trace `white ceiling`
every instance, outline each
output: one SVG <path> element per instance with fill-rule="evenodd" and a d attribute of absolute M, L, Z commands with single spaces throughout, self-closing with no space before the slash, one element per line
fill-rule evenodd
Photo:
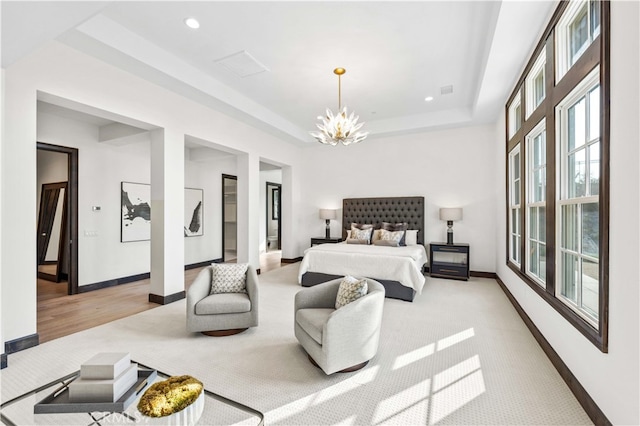
<path fill-rule="evenodd" d="M 24 2 L 2 1 L 2 65 L 4 69 L 52 38 L 240 119 L 286 140 L 303 145 L 314 142 L 308 134 L 326 107 L 337 110 L 337 78 L 331 71 L 338 66 L 348 69 L 342 80 L 342 102 L 359 115 L 371 137 L 408 133 L 446 126 L 459 126 L 495 120 L 557 2 L 537 1 L 484 1 L 282 2 L 210 1 Z M 242 78 L 215 61 L 241 51 L 247 52 L 266 67 L 268 71 Z M 196 17 L 202 26 L 197 30 L 188 29 L 182 21 L 188 17 Z M 440 87 L 453 85 L 453 94 L 440 95 Z M 424 102 L 425 96 L 434 96 L 433 102 Z"/>

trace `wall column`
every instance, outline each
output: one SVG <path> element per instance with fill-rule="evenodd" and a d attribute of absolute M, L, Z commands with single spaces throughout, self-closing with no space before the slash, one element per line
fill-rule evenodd
<path fill-rule="evenodd" d="M 238 155 L 237 160 L 237 173 L 238 177 L 237 198 L 237 217 L 238 227 L 237 234 L 238 238 L 237 245 L 239 263 L 248 263 L 256 269 L 260 269 L 259 256 L 259 248 L 260 238 L 259 234 L 260 212 L 260 173 L 259 156 L 248 153 Z"/>
<path fill-rule="evenodd" d="M 185 297 L 184 272 L 184 208 L 184 134 L 170 129 L 158 129 L 151 132 L 151 281 L 149 301 L 161 304 L 167 304 Z"/>

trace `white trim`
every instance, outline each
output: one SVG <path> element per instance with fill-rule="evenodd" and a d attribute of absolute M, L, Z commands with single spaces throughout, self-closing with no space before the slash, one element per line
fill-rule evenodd
<path fill-rule="evenodd" d="M 544 100 L 546 96 L 546 75 L 545 71 L 546 59 L 546 45 L 542 50 L 532 67 L 525 80 L 526 113 L 526 118 L 529 118 L 530 116 L 535 110 Z M 535 89 L 534 84 L 535 78 L 542 72 L 543 84 L 543 96 L 540 101 L 536 104 L 535 95 Z"/>
<path fill-rule="evenodd" d="M 531 265 L 530 263 L 531 253 L 530 246 L 532 241 L 539 245 L 547 246 L 546 241 L 538 240 L 539 234 L 534 238 L 530 234 L 531 226 L 530 208 L 535 207 L 546 207 L 546 180 L 545 183 L 545 192 L 543 200 L 534 202 L 527 202 L 533 199 L 533 190 L 532 186 L 533 180 L 531 176 L 533 172 L 547 169 L 546 152 L 546 145 L 545 150 L 544 161 L 541 166 L 534 168 L 532 164 L 534 156 L 532 151 L 533 141 L 542 134 L 544 143 L 546 144 L 546 119 L 542 119 L 525 137 L 526 160 L 526 190 L 525 227 L 526 231 L 525 258 L 525 273 L 535 282 L 540 286 L 545 287 L 545 281 L 533 273 L 531 271 Z M 544 274 L 546 278 L 546 270 Z"/>
<path fill-rule="evenodd" d="M 600 33 L 600 25 L 594 34 L 591 34 L 591 21 L 590 4 L 589 0 L 571 0 L 562 17 L 555 26 L 556 44 L 556 82 L 559 82 L 567 72 L 586 50 Z M 572 63 L 569 56 L 570 48 L 569 26 L 575 19 L 585 6 L 587 10 L 587 27 L 589 32 L 587 41 L 576 54 Z"/>
<path fill-rule="evenodd" d="M 521 90 L 517 90 L 519 91 L 512 101 L 508 109 L 508 117 L 507 117 L 509 125 L 509 139 L 511 139 L 520 128 L 522 125 L 522 119 L 520 122 L 520 126 L 516 128 L 516 114 L 515 112 L 519 104 L 522 109 L 521 94 Z"/>
<path fill-rule="evenodd" d="M 520 142 L 508 153 L 509 195 L 509 214 L 508 223 L 509 229 L 508 252 L 509 260 L 518 266 L 520 266 L 522 259 L 517 259 L 512 256 L 513 252 L 512 240 L 515 235 L 518 241 L 521 241 L 522 235 L 522 223 L 518 223 L 519 227 L 514 230 L 513 215 L 513 211 L 519 211 L 521 207 L 524 194 L 521 187 L 522 178 L 524 170 L 519 166 L 519 177 L 514 179 L 513 172 L 514 158 L 520 155 Z M 520 196 L 519 203 L 514 204 L 514 190 L 517 185 L 520 189 Z M 516 252 L 520 256 L 520 245 L 519 243 Z M 520 217 L 519 212 L 517 217 Z"/>

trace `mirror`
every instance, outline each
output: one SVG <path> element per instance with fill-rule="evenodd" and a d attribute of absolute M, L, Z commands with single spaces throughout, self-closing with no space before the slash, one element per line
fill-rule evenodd
<path fill-rule="evenodd" d="M 38 273 L 38 277 L 49 281 L 60 282 L 65 271 L 63 271 L 63 261 L 65 257 L 65 246 L 64 242 L 67 240 L 66 233 L 67 229 L 66 225 L 67 197 L 67 182 L 53 183 L 43 184 L 41 193 L 37 235 Z"/>
<path fill-rule="evenodd" d="M 267 238 L 266 245 L 266 251 L 279 250 L 281 249 L 280 213 L 281 209 L 281 184 L 268 182 L 266 184 L 267 205 L 266 208 L 266 234 Z"/>

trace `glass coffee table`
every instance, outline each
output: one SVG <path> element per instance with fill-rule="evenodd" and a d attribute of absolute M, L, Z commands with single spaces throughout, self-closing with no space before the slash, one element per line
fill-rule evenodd
<path fill-rule="evenodd" d="M 68 400 L 68 384 L 79 376 L 80 370 L 74 372 L 10 400 L 0 405 L 0 421 L 6 425 L 129 425 L 133 424 L 154 425 L 176 424 L 174 419 L 166 417 L 154 418 L 145 416 L 137 410 L 138 401 L 148 386 L 155 382 L 168 379 L 169 375 L 139 363 L 139 380 L 117 403 L 97 403 L 71 404 Z M 204 389 L 204 408 L 198 421 L 191 424 L 212 425 L 229 424 L 263 426 L 265 417 L 260 411 Z"/>

